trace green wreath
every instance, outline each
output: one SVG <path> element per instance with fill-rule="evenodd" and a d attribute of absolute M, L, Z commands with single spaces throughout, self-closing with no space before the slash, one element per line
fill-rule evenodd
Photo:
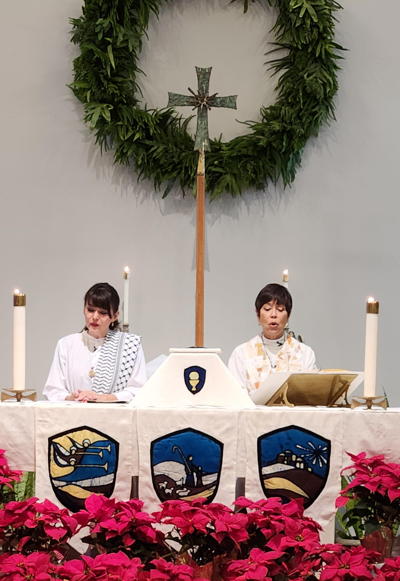
<path fill-rule="evenodd" d="M 177 184 L 184 191 L 194 187 L 198 154 L 193 149 L 194 141 L 187 131 L 187 122 L 171 108 L 150 110 L 140 104 L 139 70 L 137 63 L 151 13 L 158 15 L 160 6 L 169 0 L 85 0 L 81 18 L 72 19 L 72 42 L 80 46 L 80 54 L 74 61 L 74 80 L 70 86 L 76 96 L 84 104 L 84 120 L 95 133 L 97 142 L 103 150 L 114 149 L 114 163 L 130 165 L 133 161 L 139 178 L 151 179 L 158 190 L 163 184 L 163 198 Z M 337 72 L 342 47 L 334 42 L 335 12 L 342 7 L 334 0 L 260 0 L 267 6 L 276 7 L 278 14 L 273 30 L 277 38 L 272 52 L 283 51 L 283 55 L 269 62 L 272 72 L 280 74 L 277 84 L 277 101 L 272 106 L 260 108 L 260 121 L 247 123 L 250 132 L 224 143 L 221 139 L 211 140 L 211 151 L 207 154 L 206 189 L 212 199 L 226 192 L 236 196 L 249 189 L 264 190 L 269 180 L 276 183 L 280 178 L 285 186 L 293 182 L 306 141 L 311 136 L 316 136 L 321 125 L 334 118 L 334 97 L 338 89 Z M 245 12 L 250 0 L 243 0 Z"/>

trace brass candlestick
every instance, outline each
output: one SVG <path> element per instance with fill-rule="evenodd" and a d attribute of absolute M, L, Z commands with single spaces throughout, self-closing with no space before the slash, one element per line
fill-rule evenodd
<path fill-rule="evenodd" d="M 386 396 L 357 396 L 352 399 L 351 404 L 352 409 L 362 406 L 366 406 L 366 409 L 370 410 L 373 406 L 380 407 L 387 410 L 388 404 Z"/>
<path fill-rule="evenodd" d="M 9 401 L 14 399 L 19 402 L 26 400 L 36 401 L 36 390 L 23 390 L 5 389 L 1 391 L 1 401 Z"/>

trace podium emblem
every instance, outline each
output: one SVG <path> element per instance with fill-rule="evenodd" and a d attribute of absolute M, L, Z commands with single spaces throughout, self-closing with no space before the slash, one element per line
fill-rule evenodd
<path fill-rule="evenodd" d="M 170 433 L 153 441 L 151 445 L 151 470 L 154 489 L 160 501 L 183 499 L 190 500 L 200 497 L 205 497 L 209 503 L 214 499 L 218 489 L 222 465 L 223 449 L 223 444 L 216 439 L 202 432 L 192 429 L 185 429 Z"/>
<path fill-rule="evenodd" d="M 184 378 L 185 384 L 190 393 L 194 395 L 200 392 L 204 386 L 206 378 L 206 369 L 199 366 L 192 366 L 184 369 Z"/>
<path fill-rule="evenodd" d="M 322 491 L 326 483 L 329 473 L 331 449 L 331 442 L 323 437 L 308 430 L 295 426 L 291 426 L 275 430 L 259 437 L 257 442 L 259 475 L 262 488 L 266 497 L 280 497 L 285 501 L 295 498 L 303 499 L 305 508 L 309 507 L 316 499 Z"/>
<path fill-rule="evenodd" d="M 119 443 L 109 436 L 86 426 L 82 426 L 77 428 L 54 435 L 48 439 L 48 468 L 51 485 L 55 495 L 61 504 L 70 510 L 75 512 L 83 508 L 85 499 L 93 493 L 101 494 L 110 497 L 114 490 L 118 461 Z"/>

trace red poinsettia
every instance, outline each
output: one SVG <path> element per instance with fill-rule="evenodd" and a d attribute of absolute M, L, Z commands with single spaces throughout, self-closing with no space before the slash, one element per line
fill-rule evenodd
<path fill-rule="evenodd" d="M 387 462 L 382 454 L 367 458 L 366 452 L 356 455 L 348 454 L 354 463 L 342 470 L 348 482 L 341 492 L 336 502 L 336 507 L 346 507 L 342 519 L 345 526 L 353 528 L 360 539 L 377 529 L 384 526 L 395 532 L 400 524 L 400 464 Z"/>
<path fill-rule="evenodd" d="M 22 555 L 18 553 L 12 554 L 6 554 L 0 555 L 0 578 L 9 581 L 35 580 L 38 581 L 51 581 L 56 578 L 55 575 L 56 566 L 52 565 L 50 554 L 43 552 L 34 552 L 28 555 Z"/>
<path fill-rule="evenodd" d="M 78 530 L 78 521 L 65 509 L 61 509 L 49 501 L 39 502 L 37 498 L 33 497 L 24 501 L 13 501 L 6 504 L 0 511 L 0 543 L 4 552 L 20 552 L 29 553 L 44 550 L 54 550 L 59 549 L 61 544 L 66 543 Z"/>
<path fill-rule="evenodd" d="M 373 581 L 400 581 L 400 557 L 395 558 L 390 558 L 386 559 L 384 563 L 378 572 Z"/>
<path fill-rule="evenodd" d="M 15 482 L 19 482 L 22 476 L 22 472 L 17 470 L 11 470 L 6 457 L 5 450 L 0 449 L 0 503 L 3 502 L 2 494 L 1 490 L 3 486 L 11 490 L 12 490 Z"/>
<path fill-rule="evenodd" d="M 144 567 L 139 558 L 130 558 L 123 552 L 99 555 L 93 558 L 85 556 L 78 560 L 70 560 L 57 568 L 57 576 L 64 581 L 137 581 L 148 577 L 142 577 L 141 573 Z"/>
<path fill-rule="evenodd" d="M 388 462 L 385 461 L 384 455 L 378 455 L 368 458 L 364 452 L 357 455 L 348 454 L 354 463 L 342 469 L 342 473 L 350 471 L 350 482 L 341 492 L 342 496 L 361 485 L 370 491 L 387 497 L 392 502 L 400 498 L 400 464 Z M 348 500 L 345 495 L 338 499 L 338 506 L 345 505 Z"/>
<path fill-rule="evenodd" d="M 302 502 L 296 499 L 284 504 L 280 498 L 263 499 L 255 502 L 246 498 L 239 498 L 236 503 L 236 511 L 220 503 L 207 503 L 206 499 L 166 501 L 158 512 L 152 515 L 144 511 L 141 500 L 120 501 L 93 494 L 86 501 L 86 508 L 75 515 L 47 500 L 40 502 L 35 497 L 22 502 L 9 502 L 0 509 L 0 578 L 9 581 L 205 581 L 211 579 L 224 581 L 400 581 L 400 559 L 387 559 L 379 572 L 372 563 L 378 555 L 361 547 L 345 548 L 340 545 L 320 545 L 318 523 L 304 516 Z M 385 462 L 383 456 L 368 458 L 363 453 L 352 457 L 352 480 L 342 492 L 348 504 L 356 497 L 375 501 L 374 511 L 379 501 L 395 513 L 399 502 L 399 465 Z M 90 533 L 84 540 L 92 546 L 91 555 L 68 561 L 64 560 L 65 543 L 86 525 Z M 159 525 L 170 530 L 165 534 L 160 531 Z M 382 512 L 377 512 L 375 519 L 382 518 Z"/>
<path fill-rule="evenodd" d="M 140 556 L 145 563 L 157 556 L 162 555 L 169 551 L 164 540 L 164 534 L 154 526 L 156 519 L 148 513 L 143 511 L 143 502 L 139 500 L 119 501 L 99 495 L 92 495 L 85 501 L 85 510 L 79 511 L 75 516 L 80 525 L 89 527 L 90 534 L 83 539 L 101 553 L 122 551 L 131 557 Z"/>
<path fill-rule="evenodd" d="M 175 564 L 160 558 L 161 559 L 156 559 L 151 562 L 153 568 L 147 573 L 148 577 L 145 577 L 152 581 L 207 581 L 207 579 L 197 576 L 194 568 L 188 565 L 182 564 Z"/>
<path fill-rule="evenodd" d="M 329 545 L 320 552 L 324 563 L 319 576 L 320 581 L 349 581 L 353 580 L 362 581 L 373 579 L 376 573 L 376 569 L 373 563 L 374 559 L 374 554 L 360 546 L 347 548 L 340 545 Z"/>
<path fill-rule="evenodd" d="M 160 512 L 155 513 L 157 520 L 164 525 L 171 525 L 171 529 L 167 536 L 167 540 L 172 541 L 179 546 L 178 554 L 187 556 L 187 562 L 193 561 L 194 564 L 203 565 L 212 561 L 221 555 L 229 555 L 234 551 L 238 551 L 240 544 L 246 541 L 249 537 L 247 529 L 248 525 L 248 515 L 235 513 L 228 507 L 219 503 L 206 504 L 205 499 L 201 498 L 191 501 L 170 500 L 162 503 Z"/>
<path fill-rule="evenodd" d="M 166 501 L 162 503 L 160 512 L 155 513 L 156 519 L 164 524 L 173 524 L 182 536 L 198 532 L 205 533 L 209 533 L 210 514 L 204 504 L 205 499 L 197 499 L 192 502 L 177 500 Z"/>
<path fill-rule="evenodd" d="M 320 527 L 318 523 L 303 515 L 303 505 L 298 499 L 283 504 L 281 499 L 275 498 L 265 499 L 255 502 L 250 501 L 245 498 L 238 498 L 235 505 L 248 512 L 249 524 L 248 530 L 250 537 L 249 545 L 256 546 L 262 549 L 266 548 L 279 551 L 287 551 L 292 548 L 302 552 L 311 551 L 319 544 L 319 533 Z M 294 555 L 292 550 L 289 555 Z"/>
<path fill-rule="evenodd" d="M 225 567 L 224 578 L 227 581 L 262 580 L 266 579 L 272 581 L 273 575 L 276 574 L 277 565 L 276 560 L 283 556 L 283 552 L 275 551 L 270 551 L 266 552 L 256 548 L 251 550 L 248 558 L 240 560 L 233 560 Z"/>

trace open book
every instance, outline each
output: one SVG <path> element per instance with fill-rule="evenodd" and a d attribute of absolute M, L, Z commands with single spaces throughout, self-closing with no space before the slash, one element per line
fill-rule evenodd
<path fill-rule="evenodd" d="M 293 406 L 297 405 L 322 406 L 344 405 L 347 399 L 363 381 L 363 373 L 359 372 L 340 370 L 334 371 L 328 370 L 324 371 L 293 373 L 275 373 L 269 375 L 259 388 L 250 392 L 251 399 L 258 405 L 284 405 Z"/>

